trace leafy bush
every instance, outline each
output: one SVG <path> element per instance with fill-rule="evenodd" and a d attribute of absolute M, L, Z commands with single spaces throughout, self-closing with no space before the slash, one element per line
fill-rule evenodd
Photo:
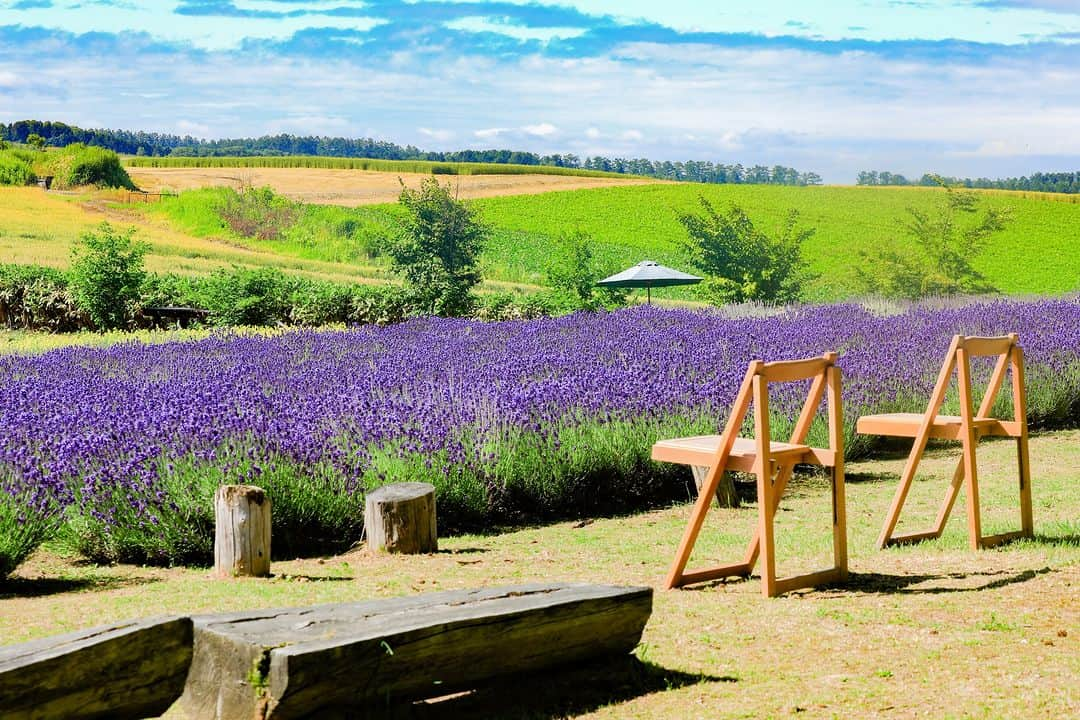
<path fill-rule="evenodd" d="M 414 293 L 418 307 L 426 314 L 453 317 L 469 315 L 473 305 L 472 288 L 482 280 L 477 261 L 489 229 L 478 221 L 471 210 L 451 195 L 449 186 L 443 186 L 434 178 L 426 178 L 418 191 L 403 186 L 399 201 L 406 211 L 399 235 L 390 243 L 388 250 L 394 269 L 404 277 L 407 287 Z"/>
<path fill-rule="evenodd" d="M 612 309 L 626 305 L 626 290 L 617 288 L 598 288 L 595 282 L 612 273 L 601 269 L 596 259 L 591 238 L 585 232 L 577 231 L 562 238 L 561 247 L 548 271 L 548 280 L 550 285 L 560 291 L 572 309 L 595 310 L 602 308 Z"/>
<path fill-rule="evenodd" d="M 49 154 L 49 165 L 55 178 L 54 183 L 60 187 L 73 187 L 89 185 L 135 189 L 134 185 L 115 152 L 98 147 L 74 144 Z"/>
<path fill-rule="evenodd" d="M 943 185 L 946 193 L 943 199 L 929 211 L 913 207 L 907 209 L 908 220 L 900 224 L 909 241 L 903 244 L 893 241 L 872 252 L 860 252 L 862 262 L 856 271 L 860 280 L 868 291 L 886 296 L 913 299 L 937 295 L 976 294 L 997 291 L 972 264 L 989 242 L 991 237 L 1005 228 L 1011 217 L 1009 209 L 987 208 L 980 213 L 982 201 L 974 192 L 957 190 Z"/>
<path fill-rule="evenodd" d="M 301 281 L 287 276 L 280 271 L 272 268 L 251 269 L 235 268 L 230 271 L 218 270 L 206 281 L 203 307 L 210 311 L 211 323 L 218 325 L 288 325 L 293 294 Z"/>
<path fill-rule="evenodd" d="M 143 264 L 143 258 L 148 249 L 147 244 L 133 241 L 134 227 L 125 231 L 115 230 L 105 221 L 99 227 L 97 233 L 87 231 L 73 248 L 71 269 L 69 275 L 72 292 L 79 307 L 89 315 L 99 329 L 119 329 L 129 326 L 134 316 L 142 285 L 146 275 Z"/>
<path fill-rule="evenodd" d="M 0 185 L 28 185 L 36 182 L 36 176 L 31 162 L 23 157 L 18 151 L 0 150 Z"/>
<path fill-rule="evenodd" d="M 67 276 L 59 270 L 37 266 L 0 265 L 0 322 L 10 328 L 67 332 L 90 328 L 92 323 L 89 317 L 79 309 L 69 286 Z"/>
<path fill-rule="evenodd" d="M 811 278 L 801 252 L 802 243 L 814 233 L 813 229 L 798 229 L 798 211 L 791 210 L 776 237 L 770 237 L 757 228 L 742 209 L 733 204 L 726 214 L 720 214 L 704 196 L 699 196 L 699 202 L 704 211 L 703 215 L 685 214 L 678 218 L 690 237 L 684 242 L 685 249 L 707 278 L 698 287 L 699 294 L 710 303 L 721 304 L 757 301 L 778 304 L 792 303 L 800 299 L 803 285 Z"/>
<path fill-rule="evenodd" d="M 234 232 L 243 237 L 265 240 L 281 240 L 287 230 L 296 222 L 300 212 L 298 204 L 280 195 L 275 194 L 271 187 L 245 188 L 241 193 L 231 193 L 227 195 L 225 204 L 220 211 L 221 217 Z"/>

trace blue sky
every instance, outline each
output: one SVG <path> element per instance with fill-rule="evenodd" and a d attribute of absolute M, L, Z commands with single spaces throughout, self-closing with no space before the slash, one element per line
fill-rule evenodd
<path fill-rule="evenodd" d="M 860 169 L 996 176 L 1080 169 L 1080 0 L 561 0 L 160 0 L 0 0 L 0 122 L 29 118 L 60 120 L 86 127 L 125 128 L 215 137 L 278 133 L 371 136 L 433 149 L 504 147 L 534 151 L 788 165 L 818 172 L 831 182 L 852 182 Z"/>

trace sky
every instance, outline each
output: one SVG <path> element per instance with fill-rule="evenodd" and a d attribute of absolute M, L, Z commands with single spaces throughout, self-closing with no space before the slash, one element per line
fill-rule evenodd
<path fill-rule="evenodd" d="M 84 127 L 154 131 L 210 138 L 286 133 L 375 138 L 428 149 L 505 148 L 538 152 L 789 166 L 819 173 L 829 183 L 853 183 L 859 170 L 995 177 L 1080 169 L 1080 0 L 185 0 L 0 0 L 0 123 L 24 119 L 56 120 Z"/>

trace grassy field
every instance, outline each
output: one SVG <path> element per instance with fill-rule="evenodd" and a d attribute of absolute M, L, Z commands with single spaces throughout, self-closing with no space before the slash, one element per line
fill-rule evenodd
<path fill-rule="evenodd" d="M 600 263 L 612 273 L 646 258 L 690 270 L 680 243 L 686 234 L 677 219 L 680 213 L 697 211 L 699 194 L 721 209 L 737 203 L 764 229 L 776 229 L 789 209 L 799 210 L 803 225 L 817 229 L 803 250 L 818 278 L 807 287 L 806 299 L 817 303 L 845 300 L 865 293 L 856 276 L 861 250 L 872 250 L 891 240 L 904 240 L 899 226 L 909 207 L 930 208 L 943 191 L 928 188 L 798 187 L 657 183 L 480 198 L 470 201 L 494 233 L 483 258 L 490 289 L 533 288 L 544 283 L 552 257 L 566 234 L 581 230 L 592 236 Z M 104 196 L 62 197 L 32 189 L 2 188 L 0 200 L 0 262 L 34 262 L 61 267 L 67 263 L 71 241 L 104 219 L 140 227 L 140 236 L 152 244 L 149 267 L 199 275 L 232 264 L 254 267 L 269 266 L 312 277 L 380 283 L 392 277 L 384 261 L 368 256 L 373 238 L 387 234 L 397 223 L 398 208 L 394 203 L 350 208 L 311 206 L 304 214 L 311 221 L 283 241 L 271 243 L 240 239 L 223 230 L 219 218 L 207 218 L 196 202 L 183 199 L 164 206 L 117 207 Z M 1080 207 L 1051 194 L 984 192 L 987 206 L 1010 208 L 1014 219 L 974 263 L 998 289 L 1009 294 L 1058 294 L 1080 289 Z M 331 229 L 344 220 L 355 224 L 354 241 L 342 241 Z M 374 192 L 395 192 L 401 187 L 394 175 L 382 175 Z M 656 297 L 683 300 L 693 297 L 686 288 L 657 290 Z M 306 174 L 330 171 L 280 170 L 303 179 Z"/>
<path fill-rule="evenodd" d="M 880 552 L 872 546 L 895 485 L 901 454 L 848 464 L 848 507 L 851 583 L 764 600 L 757 580 L 707 584 L 673 592 L 656 591 L 653 614 L 635 658 L 516 679 L 438 702 L 393 709 L 392 716 L 412 718 L 702 717 L 1063 718 L 1080 714 L 1080 606 L 1075 599 L 1080 576 L 1080 528 L 1075 489 L 1080 457 L 1080 431 L 1034 435 L 1031 448 L 1036 538 L 980 553 L 967 550 L 962 497 L 941 540 Z M 688 516 L 689 506 L 681 505 L 637 515 L 527 528 L 498 534 L 441 538 L 439 553 L 427 556 L 372 555 L 360 548 L 340 556 L 275 562 L 270 580 L 213 581 L 205 569 L 96 566 L 46 550 L 33 557 L 0 592 L 0 644 L 14 643 L 124 618 L 176 612 L 204 612 L 303 605 L 540 580 L 582 581 L 659 587 Z M 799 477 L 779 514 L 778 543 L 781 573 L 824 566 L 829 545 L 827 488 L 822 478 Z M 979 459 L 986 532 L 1002 531 L 1016 524 L 1014 445 L 1006 441 L 982 444 Z M 739 509 L 713 509 L 691 563 L 739 557 L 757 516 L 752 500 Z M 914 527 L 928 523 L 956 459 L 955 449 L 937 447 L 924 462 L 905 515 Z"/>
<path fill-rule="evenodd" d="M 817 233 L 804 245 L 804 254 L 819 277 L 808 289 L 808 300 L 837 301 L 862 293 L 855 275 L 860 250 L 873 250 L 884 241 L 903 238 L 898 226 L 909 206 L 929 208 L 944 191 L 924 188 L 820 187 L 665 184 L 477 200 L 473 204 L 496 230 L 496 239 L 487 256 L 504 279 L 536 283 L 552 244 L 564 233 L 579 230 L 589 233 L 599 245 L 599 253 L 611 267 L 622 268 L 646 258 L 687 269 L 687 260 L 679 245 L 686 233 L 676 218 L 682 213 L 699 211 L 698 196 L 704 196 L 721 211 L 733 203 L 742 207 L 759 226 L 771 230 L 777 228 L 790 209 L 798 209 L 803 226 L 815 228 Z M 1015 220 L 992 243 L 974 265 L 1000 290 L 1009 294 L 1060 293 L 1080 289 L 1080 205 L 1056 201 L 1046 194 L 1031 194 L 985 193 L 987 207 L 1010 207 Z"/>
<path fill-rule="evenodd" d="M 549 175 L 588 177 L 627 178 L 625 174 L 591 170 L 550 166 L 495 163 L 444 162 L 413 160 L 386 160 L 366 158 L 349 158 L 314 156 L 196 157 L 139 157 L 129 156 L 124 158 L 124 164 L 131 168 L 293 168 L 340 169 L 385 172 L 390 173 L 415 173 L 449 175 Z"/>

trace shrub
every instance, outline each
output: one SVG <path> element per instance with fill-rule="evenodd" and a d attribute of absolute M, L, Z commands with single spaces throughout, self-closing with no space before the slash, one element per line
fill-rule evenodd
<path fill-rule="evenodd" d="M 426 314 L 455 317 L 469 315 L 475 300 L 470 291 L 481 279 L 478 262 L 483 242 L 488 233 L 487 227 L 478 222 L 471 210 L 451 195 L 449 186 L 443 186 L 434 178 L 426 178 L 418 191 L 403 186 L 399 201 L 406 211 L 400 233 L 390 244 L 388 250 L 394 269 L 402 274 L 409 289 L 413 292 L 417 306 Z"/>
<path fill-rule="evenodd" d="M 211 322 L 216 325 L 288 325 L 293 294 L 301 281 L 284 275 L 281 271 L 270 268 L 253 269 L 235 268 L 230 271 L 218 270 L 206 282 L 203 307 L 210 311 Z"/>
<path fill-rule="evenodd" d="M 79 309 L 70 288 L 67 277 L 59 270 L 37 266 L 0 265 L 0 322 L 10 328 L 67 332 L 90 328 L 92 323 L 89 317 Z"/>
<path fill-rule="evenodd" d="M 134 227 L 124 231 L 115 230 L 106 222 L 100 225 L 97 233 L 87 231 L 73 248 L 70 276 L 71 289 L 79 307 L 88 314 L 99 329 L 121 329 L 131 324 L 141 287 L 146 275 L 142 261 L 149 246 L 133 241 Z"/>
<path fill-rule="evenodd" d="M 270 186 L 258 188 L 247 188 L 241 193 L 231 193 L 227 195 L 224 207 L 219 211 L 222 219 L 234 232 L 243 237 L 265 240 L 281 240 L 284 234 L 297 220 L 300 214 L 299 205 L 282 196 L 275 194 Z"/>
<path fill-rule="evenodd" d="M 993 292 L 997 290 L 973 267 L 973 262 L 987 245 L 992 236 L 1005 228 L 1012 216 L 1007 209 L 987 208 L 980 213 L 981 199 L 973 192 L 956 190 L 941 183 L 945 190 L 945 197 L 929 212 L 912 207 L 907 208 L 908 220 L 900 225 L 910 242 L 903 244 L 893 241 L 874 252 L 860 252 L 862 262 L 857 269 L 858 278 L 868 291 L 886 296 L 913 299 L 937 295 L 974 294 Z"/>
<path fill-rule="evenodd" d="M 51 154 L 49 162 L 53 170 L 55 184 L 61 187 L 73 187 L 89 185 L 135 189 L 134 185 L 115 152 L 103 148 L 78 144 L 73 144 Z"/>
<path fill-rule="evenodd" d="M 814 233 L 813 229 L 798 229 L 798 211 L 791 210 L 777 235 L 770 237 L 758 229 L 742 209 L 734 204 L 726 214 L 718 213 L 704 196 L 698 196 L 704 215 L 684 214 L 678 219 L 689 235 L 684 247 L 707 278 L 698 287 L 699 294 L 710 303 L 721 304 L 757 301 L 778 304 L 794 303 L 800 299 L 803 285 L 811 278 L 801 252 L 802 243 Z"/>
<path fill-rule="evenodd" d="M 626 290 L 616 288 L 600 288 L 595 285 L 597 281 L 610 273 L 601 269 L 595 258 L 592 240 L 586 233 L 579 231 L 562 238 L 562 247 L 548 271 L 548 280 L 551 286 L 561 291 L 563 305 L 569 304 L 570 309 L 596 310 L 604 307 L 612 309 L 626 305 Z"/>
<path fill-rule="evenodd" d="M 31 162 L 22 157 L 19 153 L 8 150 L 0 150 L 0 185 L 27 185 L 36 182 L 36 177 Z"/>

